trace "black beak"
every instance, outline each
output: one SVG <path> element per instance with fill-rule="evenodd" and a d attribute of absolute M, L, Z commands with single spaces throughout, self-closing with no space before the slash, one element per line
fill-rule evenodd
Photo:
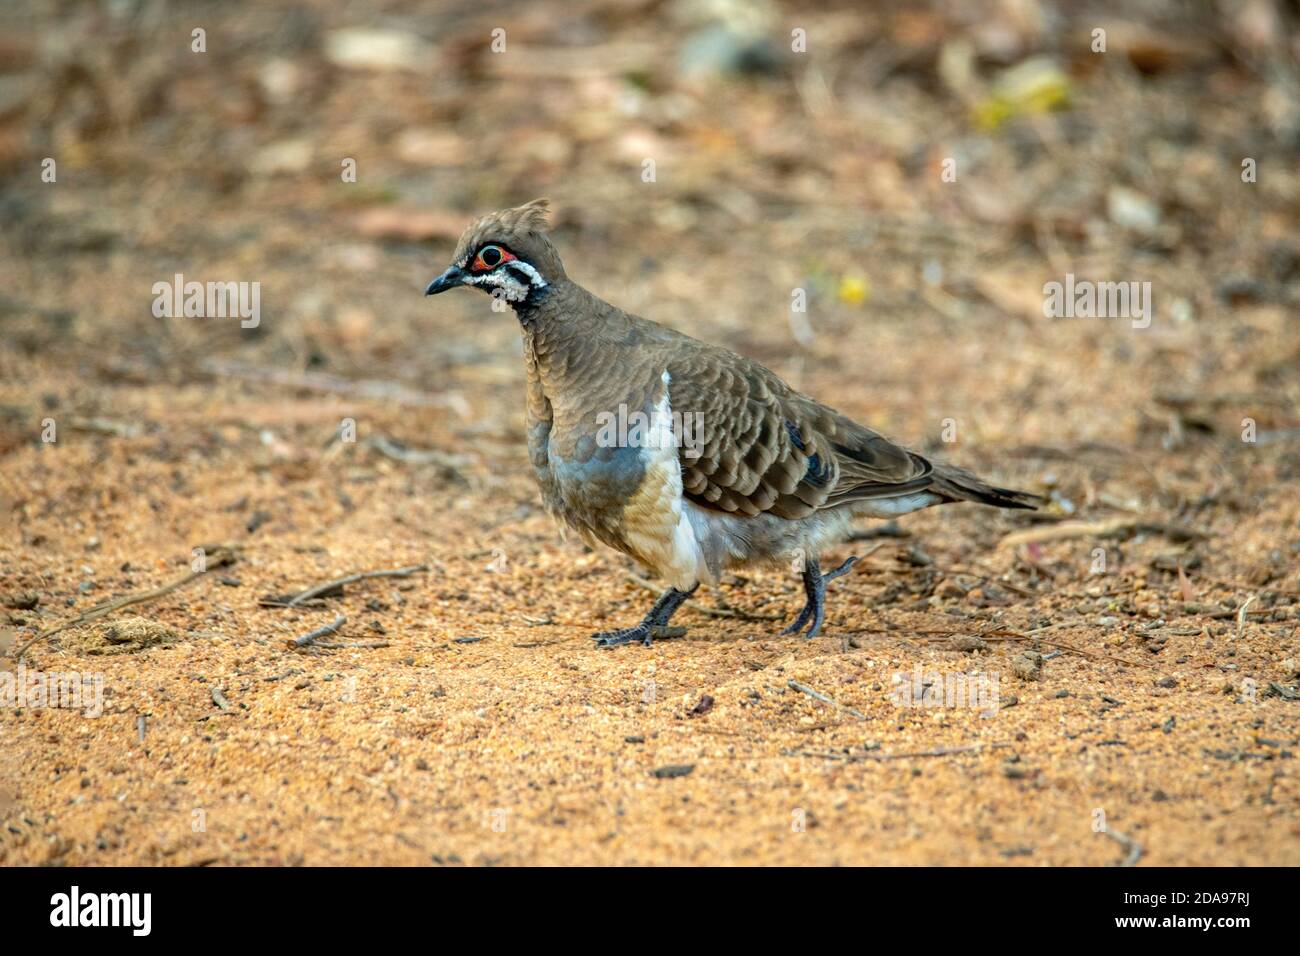
<path fill-rule="evenodd" d="M 462 285 L 466 274 L 463 269 L 453 265 L 447 269 L 427 286 L 425 292 L 425 296 L 437 294 Z"/>

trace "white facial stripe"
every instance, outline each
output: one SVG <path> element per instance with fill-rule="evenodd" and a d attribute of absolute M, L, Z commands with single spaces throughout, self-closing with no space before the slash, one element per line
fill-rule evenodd
<path fill-rule="evenodd" d="M 511 301 L 521 301 L 527 298 L 529 288 L 514 278 L 502 272 L 498 271 L 480 275 L 471 275 L 464 278 L 466 283 L 483 286 L 495 286 L 499 291 L 492 293 Z"/>
<path fill-rule="evenodd" d="M 533 287 L 540 288 L 545 288 L 547 283 L 536 269 L 528 263 L 520 260 L 516 260 L 507 261 L 507 266 L 518 270 L 526 276 Z"/>

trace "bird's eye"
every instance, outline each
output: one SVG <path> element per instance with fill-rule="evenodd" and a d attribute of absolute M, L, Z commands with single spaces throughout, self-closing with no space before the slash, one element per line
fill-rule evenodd
<path fill-rule="evenodd" d="M 471 271 L 476 273 L 490 271 L 502 263 L 518 258 L 508 250 L 496 244 L 489 244 L 482 247 L 478 252 L 470 266 Z"/>

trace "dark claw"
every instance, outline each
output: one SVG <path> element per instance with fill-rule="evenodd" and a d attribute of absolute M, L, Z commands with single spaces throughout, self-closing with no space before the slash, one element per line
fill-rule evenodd
<path fill-rule="evenodd" d="M 807 599 L 805 605 L 791 625 L 782 632 L 783 636 L 798 633 L 804 626 L 810 624 L 804 639 L 811 639 L 819 634 L 825 615 L 825 604 L 826 582 L 847 573 L 859 558 L 852 555 L 834 569 L 824 574 L 820 570 L 818 562 L 810 559 L 806 564 L 802 575 Z"/>
<path fill-rule="evenodd" d="M 793 623 L 786 628 L 780 633 L 785 636 L 797 633 L 802 629 L 812 615 L 812 610 L 811 603 L 806 603 L 795 619 Z"/>
<path fill-rule="evenodd" d="M 809 640 L 820 635 L 821 626 L 824 621 L 825 612 L 824 595 L 814 614 L 813 622 L 804 636 L 805 640 Z"/>

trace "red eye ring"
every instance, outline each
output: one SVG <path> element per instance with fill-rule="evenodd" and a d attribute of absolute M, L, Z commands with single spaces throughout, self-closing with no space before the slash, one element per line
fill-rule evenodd
<path fill-rule="evenodd" d="M 505 262 L 518 259 L 517 257 L 501 246 L 494 244 L 488 244 L 481 248 L 475 257 L 471 265 L 471 272 L 485 272 L 495 268 Z M 490 251 L 498 253 L 500 257 L 490 264 L 483 259 L 484 253 Z"/>

